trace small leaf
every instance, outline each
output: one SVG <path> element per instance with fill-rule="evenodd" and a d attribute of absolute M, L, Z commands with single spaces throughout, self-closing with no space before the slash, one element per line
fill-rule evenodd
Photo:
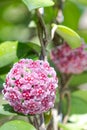
<path fill-rule="evenodd" d="M 52 117 L 52 115 L 51 111 L 47 111 L 49 112 L 44 113 L 45 122 L 47 125 L 50 121 Z"/>
<path fill-rule="evenodd" d="M 51 0 L 22 0 L 28 8 L 30 11 L 34 9 L 40 8 L 41 7 L 45 7 L 54 5 L 54 2 Z"/>
<path fill-rule="evenodd" d="M 81 38 L 80 37 L 76 32 L 69 28 L 65 26 L 60 25 L 52 24 L 53 28 L 52 30 L 56 31 L 70 46 L 72 49 L 77 48 L 81 46 Z M 52 35 L 53 37 L 53 34 Z"/>
<path fill-rule="evenodd" d="M 0 127 L 0 130 L 36 130 L 32 125 L 28 123 L 21 120 L 13 120 L 15 121 L 10 121 L 6 123 Z"/>

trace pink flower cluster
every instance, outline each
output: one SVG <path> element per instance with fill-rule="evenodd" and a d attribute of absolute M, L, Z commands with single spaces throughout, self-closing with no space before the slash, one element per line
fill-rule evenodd
<path fill-rule="evenodd" d="M 54 63 L 60 72 L 68 74 L 78 74 L 86 70 L 87 70 L 87 52 L 86 48 L 87 50 L 87 45 L 83 43 L 81 47 L 75 49 L 71 49 L 69 45 L 66 43 L 63 44 L 55 48 L 51 51 L 51 58 Z"/>
<path fill-rule="evenodd" d="M 30 59 L 21 59 L 18 63 L 14 64 L 13 68 L 11 69 L 6 78 L 6 82 L 4 83 L 4 87 L 3 91 L 4 97 L 14 109 L 16 111 L 19 113 L 22 113 L 26 115 L 29 114 L 39 114 L 43 112 L 47 111 L 54 106 L 55 97 L 55 93 L 58 81 L 55 70 L 51 67 L 50 67 L 48 62 L 39 60 L 34 61 Z"/>

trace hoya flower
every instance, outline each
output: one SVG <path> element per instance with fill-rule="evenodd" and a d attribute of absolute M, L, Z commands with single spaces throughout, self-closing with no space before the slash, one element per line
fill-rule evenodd
<path fill-rule="evenodd" d="M 51 58 L 54 63 L 60 72 L 68 74 L 77 74 L 81 73 L 86 70 L 87 70 L 87 48 L 86 44 L 82 44 L 82 46 L 78 48 L 74 49 L 71 49 L 69 45 L 66 43 L 63 44 L 55 48 L 51 51 Z"/>
<path fill-rule="evenodd" d="M 39 114 L 43 112 L 47 111 L 54 106 L 55 97 L 55 93 L 58 81 L 56 76 L 56 72 L 55 72 L 54 68 L 50 67 L 49 63 L 45 61 L 38 60 L 34 61 L 30 59 L 22 59 L 17 63 L 15 63 L 13 67 L 7 75 L 6 78 L 6 82 L 4 83 L 4 87 L 3 91 L 4 97 L 14 109 L 16 111 L 19 113 L 22 113 L 26 115 L 29 114 Z"/>

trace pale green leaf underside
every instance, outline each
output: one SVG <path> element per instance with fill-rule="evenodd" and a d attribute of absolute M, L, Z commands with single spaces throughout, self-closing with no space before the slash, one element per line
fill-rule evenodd
<path fill-rule="evenodd" d="M 11 121 L 6 123 L 0 127 L 0 130 L 36 130 L 32 125 L 28 123 L 21 120 L 13 120 L 15 121 Z"/>
<path fill-rule="evenodd" d="M 81 46 L 81 39 L 79 35 L 73 30 L 67 27 L 66 26 L 53 24 L 52 26 L 57 28 L 56 29 L 55 31 L 67 42 L 72 49 L 77 48 Z"/>
<path fill-rule="evenodd" d="M 45 7 L 54 5 L 54 2 L 50 0 L 22 0 L 28 8 L 30 11 L 34 9 L 37 9 L 41 7 Z"/>

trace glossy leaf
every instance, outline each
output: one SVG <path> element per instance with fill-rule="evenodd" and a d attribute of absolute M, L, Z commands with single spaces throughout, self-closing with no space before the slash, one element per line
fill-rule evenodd
<path fill-rule="evenodd" d="M 77 48 L 81 46 L 81 39 L 79 35 L 73 30 L 67 27 L 66 26 L 53 24 L 52 27 L 53 25 L 53 30 L 54 28 L 56 32 L 69 44 L 72 49 Z"/>
<path fill-rule="evenodd" d="M 54 2 L 50 0 L 22 0 L 28 8 L 30 11 L 34 9 L 40 8 L 41 7 L 45 7 L 54 5 Z"/>
<path fill-rule="evenodd" d="M 21 120 L 13 120 L 15 121 L 10 121 L 6 123 L 0 127 L 0 130 L 36 130 L 32 125 L 28 123 Z"/>
<path fill-rule="evenodd" d="M 24 57 L 27 53 L 28 53 L 29 49 L 27 45 L 22 43 L 18 43 L 17 41 L 6 41 L 8 42 L 4 42 L 0 44 L 0 68 L 6 66 L 19 59 L 20 58 Z"/>
<path fill-rule="evenodd" d="M 17 41 L 13 42 L 8 41 L 6 42 L 5 42 L 1 44 L 0 45 L 0 67 L 6 66 L 7 65 L 14 61 L 17 57 L 16 53 L 18 42 Z"/>
<path fill-rule="evenodd" d="M 73 92 L 71 96 L 71 114 L 83 114 L 87 113 L 87 91 L 75 91 L 77 92 Z"/>
<path fill-rule="evenodd" d="M 30 55 L 32 52 L 36 52 L 39 53 L 40 51 L 40 46 L 37 44 L 31 42 L 25 43 L 18 43 L 17 41 L 13 42 L 9 41 L 7 42 L 3 42 L 5 43 L 0 44 L 0 68 L 4 67 L 16 61 L 21 58 L 26 57 L 26 56 L 29 52 Z"/>

